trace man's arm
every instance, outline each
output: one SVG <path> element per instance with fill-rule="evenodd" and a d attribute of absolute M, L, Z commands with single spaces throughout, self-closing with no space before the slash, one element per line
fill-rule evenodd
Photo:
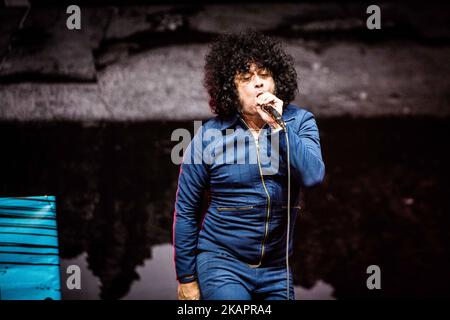
<path fill-rule="evenodd" d="M 178 294 L 180 299 L 192 299 L 199 295 L 196 272 L 196 252 L 199 228 L 197 222 L 197 215 L 201 206 L 201 197 L 207 185 L 208 175 L 208 171 L 206 165 L 202 160 L 202 147 L 201 134 L 202 130 L 199 131 L 187 149 L 181 166 L 179 175 L 174 214 L 173 238 L 175 262 L 177 278 L 179 282 Z"/>
<path fill-rule="evenodd" d="M 301 183 L 305 186 L 312 186 L 320 183 L 323 181 L 325 173 L 325 166 L 322 157 L 319 134 L 317 125 L 313 115 L 311 112 L 306 112 L 303 117 L 298 128 L 291 126 L 288 127 L 288 135 L 290 150 L 290 163 L 294 174 Z M 283 130 L 280 134 L 280 147 L 284 155 L 287 154 L 285 134 Z"/>

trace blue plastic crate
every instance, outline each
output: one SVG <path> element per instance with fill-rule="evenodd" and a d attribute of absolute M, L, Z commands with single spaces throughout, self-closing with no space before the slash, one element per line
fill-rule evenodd
<path fill-rule="evenodd" d="M 36 197 L 0 198 L 0 299 L 7 300 L 42 300 L 46 299 L 61 300 L 58 240 L 55 200 L 55 196 L 34 196 Z"/>

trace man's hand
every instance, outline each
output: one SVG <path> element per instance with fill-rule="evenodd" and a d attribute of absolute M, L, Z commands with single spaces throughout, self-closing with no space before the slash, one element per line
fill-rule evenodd
<path fill-rule="evenodd" d="M 181 300 L 199 300 L 200 298 L 200 291 L 197 280 L 189 283 L 179 283 L 178 286 L 178 299 Z"/>
<path fill-rule="evenodd" d="M 274 95 L 269 92 L 265 92 L 260 94 L 256 97 L 256 110 L 262 119 L 272 127 L 274 128 L 278 128 L 279 126 L 273 118 L 266 112 L 261 108 L 261 105 L 269 105 L 275 108 L 275 109 L 281 116 L 283 110 L 282 105 L 283 107 L 283 101 L 278 98 Z"/>

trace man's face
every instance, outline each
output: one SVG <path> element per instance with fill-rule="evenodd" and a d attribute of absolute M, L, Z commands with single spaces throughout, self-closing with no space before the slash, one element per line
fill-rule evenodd
<path fill-rule="evenodd" d="M 275 88 L 275 83 L 269 70 L 262 68 L 258 68 L 253 62 L 250 67 L 248 72 L 240 73 L 235 76 L 234 82 L 236 86 L 239 96 L 239 100 L 242 108 L 241 111 L 244 114 L 250 115 L 254 115 L 258 114 L 256 110 L 256 96 L 260 93 L 269 92 L 274 94 Z"/>

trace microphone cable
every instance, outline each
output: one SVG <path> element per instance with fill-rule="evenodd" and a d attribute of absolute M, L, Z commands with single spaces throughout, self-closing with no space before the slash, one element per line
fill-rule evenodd
<path fill-rule="evenodd" d="M 290 168 L 290 150 L 288 134 L 286 125 L 285 127 L 284 125 L 284 130 L 286 139 L 287 149 L 287 161 L 288 181 L 288 185 L 287 208 L 287 220 L 286 243 L 286 277 L 287 275 L 286 294 L 287 300 L 291 299 L 290 298 L 289 291 L 290 293 L 290 283 L 289 260 L 289 249 L 290 227 L 290 219 L 291 221 L 290 212 L 290 204 L 291 188 L 290 183 L 291 185 Z"/>

